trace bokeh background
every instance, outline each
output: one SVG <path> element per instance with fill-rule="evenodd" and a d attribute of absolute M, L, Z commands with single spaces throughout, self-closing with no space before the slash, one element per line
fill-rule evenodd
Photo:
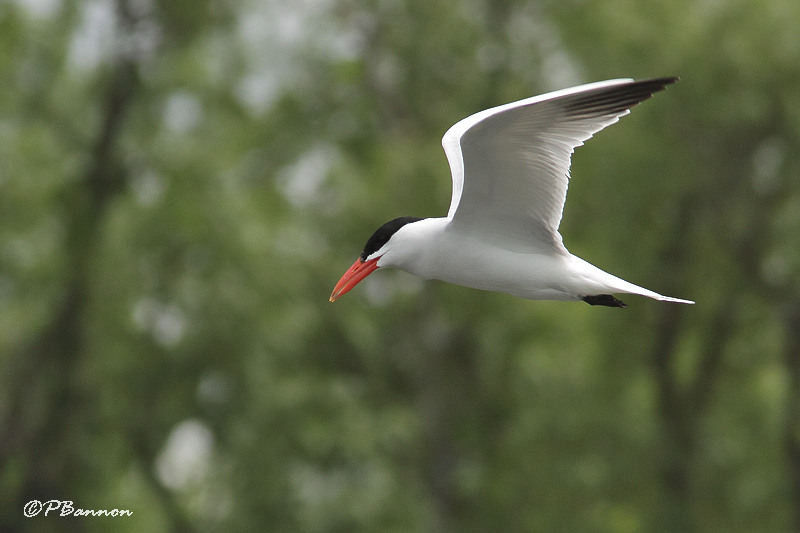
<path fill-rule="evenodd" d="M 424 0 L 0 0 L 0 531 L 538 532 L 786 532 L 800 529 L 800 5 L 796 0 L 462 0 L 451 2 Z M 683 78 L 577 151 L 562 232 L 572 252 L 620 276 L 666 294 L 698 301 L 692 308 L 629 297 L 627 310 L 594 308 L 581 303 L 535 302 L 419 280 L 402 272 L 380 271 L 333 305 L 330 290 L 378 225 L 399 215 L 442 216 L 449 204 L 451 179 L 439 138 L 452 123 L 478 110 L 558 88 L 607 78 L 673 76 Z M 134 516 L 118 518 L 23 517 L 22 506 L 31 500 L 62 499 L 84 509 L 130 509 Z"/>

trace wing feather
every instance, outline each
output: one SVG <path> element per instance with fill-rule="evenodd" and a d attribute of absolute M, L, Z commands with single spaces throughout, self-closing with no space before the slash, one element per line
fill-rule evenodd
<path fill-rule="evenodd" d="M 569 181 L 569 168 L 573 151 L 600 130 L 616 122 L 634 106 L 675 82 L 678 78 L 660 78 L 641 81 L 622 79 L 593 83 L 530 98 L 482 111 L 464 119 L 450 128 L 442 141 L 451 169 L 453 180 L 453 192 L 448 216 L 451 228 L 487 239 L 507 248 L 566 252 L 558 232 Z"/>

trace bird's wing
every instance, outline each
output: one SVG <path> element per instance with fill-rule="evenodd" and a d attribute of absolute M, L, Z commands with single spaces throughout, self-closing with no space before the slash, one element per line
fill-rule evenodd
<path fill-rule="evenodd" d="M 593 135 L 628 113 L 630 108 L 675 82 L 678 78 L 661 78 L 641 81 L 619 79 L 588 84 L 525 99 L 479 112 L 456 123 L 444 135 L 442 143 L 451 168 L 453 183 L 452 198 L 448 216 L 451 227 L 478 237 L 492 240 L 496 245 L 518 250 L 565 251 L 558 230 L 568 187 L 571 153 Z"/>

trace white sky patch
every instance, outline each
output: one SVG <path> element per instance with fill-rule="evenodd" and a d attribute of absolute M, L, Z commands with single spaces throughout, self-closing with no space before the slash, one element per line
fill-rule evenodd
<path fill-rule="evenodd" d="M 249 6 L 241 11 L 237 32 L 248 63 L 247 72 L 235 85 L 234 93 L 246 107 L 256 114 L 261 114 L 270 108 L 275 97 L 281 92 L 282 86 L 287 85 L 290 77 L 294 75 L 294 50 L 302 45 L 304 20 L 307 15 L 304 2 L 285 3 L 268 1 L 266 2 L 250 2 Z"/>
<path fill-rule="evenodd" d="M 168 96 L 164 104 L 163 111 L 163 120 L 167 129 L 177 133 L 186 133 L 196 128 L 203 118 L 203 111 L 201 103 L 197 97 L 188 92 L 182 91 L 177 91 Z"/>
<path fill-rule="evenodd" d="M 242 10 L 239 22 L 239 34 L 243 42 L 256 46 L 274 47 L 284 51 L 310 47 L 323 51 L 327 54 L 343 58 L 354 57 L 359 53 L 361 40 L 358 34 L 333 23 L 335 18 L 331 13 L 336 4 L 335 0 L 295 0 L 294 2 L 257 0 L 250 3 L 249 7 Z M 264 57 L 264 47 L 260 55 Z M 307 31 L 313 27 L 313 32 Z"/>
<path fill-rule="evenodd" d="M 196 419 L 188 419 L 178 424 L 171 432 L 162 450 L 156 459 L 155 464 L 156 473 L 160 481 L 167 487 L 173 490 L 180 490 L 190 486 L 200 484 L 209 474 L 214 442 L 213 433 L 205 424 Z"/>
<path fill-rule="evenodd" d="M 79 72 L 86 72 L 94 70 L 99 66 L 111 61 L 116 54 L 135 58 L 140 62 L 153 56 L 162 39 L 162 32 L 152 12 L 154 8 L 150 0 L 131 1 L 129 5 L 136 20 L 133 27 L 121 34 L 114 2 L 102 0 L 89 0 L 78 4 L 80 11 L 80 20 L 72 35 L 67 58 L 67 63 L 70 68 Z"/>
<path fill-rule="evenodd" d="M 157 204 L 163 198 L 166 187 L 166 183 L 162 176 L 152 169 L 147 169 L 140 172 L 133 174 L 129 182 L 134 198 L 139 205 L 143 207 L 151 207 Z"/>
<path fill-rule="evenodd" d="M 116 15 L 113 2 L 103 1 L 89 1 L 80 4 L 81 20 L 70 44 L 68 56 L 68 63 L 75 69 L 79 71 L 92 71 L 99 65 L 108 61 L 114 53 L 114 35 L 116 27 Z"/>
<path fill-rule="evenodd" d="M 285 168 L 279 173 L 278 181 L 281 191 L 289 202 L 296 207 L 303 207 L 312 203 L 318 198 L 320 189 L 338 160 L 339 156 L 337 151 L 334 147 L 327 145 L 320 145 L 312 148 L 301 156 L 295 163 Z"/>
<path fill-rule="evenodd" d="M 262 114 L 271 107 L 277 95 L 292 87 L 301 87 L 309 83 L 312 73 L 297 66 L 307 64 L 309 57 L 316 57 L 327 62 L 357 57 L 363 51 L 363 39 L 360 31 L 355 28 L 345 27 L 332 12 L 336 4 L 335 0 L 296 0 L 292 2 L 277 0 L 251 0 L 246 8 L 241 10 L 237 26 L 237 33 L 248 64 L 246 73 L 236 84 L 234 93 L 243 105 L 256 114 Z"/>
<path fill-rule="evenodd" d="M 508 29 L 509 38 L 512 44 L 511 48 L 512 68 L 522 75 L 533 76 L 530 81 L 544 82 L 542 90 L 554 90 L 579 84 L 584 77 L 579 64 L 570 55 L 557 28 L 542 13 L 538 4 L 530 4 L 520 8 L 510 22 Z M 530 68 L 534 58 L 528 54 L 532 51 L 540 59 L 541 65 L 539 69 Z"/>
<path fill-rule="evenodd" d="M 62 0 L 16 0 L 16 3 L 27 11 L 31 15 L 37 18 L 48 18 L 54 15 L 61 10 L 62 4 Z"/>
<path fill-rule="evenodd" d="M 165 347 L 175 346 L 183 338 L 186 328 L 186 318 L 181 309 L 171 304 L 165 304 L 153 298 L 141 298 L 134 306 L 132 315 L 133 321 L 139 330 L 150 333 L 158 344 Z"/>
<path fill-rule="evenodd" d="M 268 111 L 271 105 L 280 93 L 280 84 L 274 74 L 261 72 L 259 73 L 254 72 L 245 76 L 236 83 L 234 89 L 234 94 L 242 104 L 244 104 L 253 114 L 260 115 Z"/>

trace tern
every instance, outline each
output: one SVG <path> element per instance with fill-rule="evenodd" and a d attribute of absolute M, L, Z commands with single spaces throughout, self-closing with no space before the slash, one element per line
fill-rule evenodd
<path fill-rule="evenodd" d="M 628 114 L 630 109 L 679 79 L 671 77 L 645 80 L 615 79 L 582 85 L 520 100 L 481 111 L 456 123 L 443 136 L 442 143 L 452 174 L 452 199 L 446 218 L 399 217 L 382 225 L 369 237 L 358 259 L 340 279 L 329 298 L 332 303 L 378 268 L 397 268 L 426 279 L 435 279 L 476 289 L 506 293 L 531 300 L 584 301 L 592 305 L 626 307 L 614 293 L 635 294 L 662 301 L 690 304 L 694 301 L 665 296 L 616 277 L 568 252 L 558 231 L 570 177 L 571 153 L 596 133 Z"/>

